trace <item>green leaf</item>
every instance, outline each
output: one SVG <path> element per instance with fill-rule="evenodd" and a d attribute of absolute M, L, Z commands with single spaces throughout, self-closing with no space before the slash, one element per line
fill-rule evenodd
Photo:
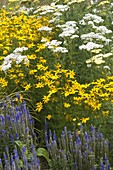
<path fill-rule="evenodd" d="M 15 142 L 17 145 L 18 146 L 21 148 L 22 146 L 23 148 L 23 143 L 22 142 L 18 140 L 19 141 L 15 141 Z"/>
<path fill-rule="evenodd" d="M 47 150 L 43 148 L 38 148 L 36 152 L 38 154 L 36 155 L 40 157 L 41 156 L 42 156 L 46 159 L 50 167 L 51 167 L 51 160 L 49 158 L 49 154 Z"/>

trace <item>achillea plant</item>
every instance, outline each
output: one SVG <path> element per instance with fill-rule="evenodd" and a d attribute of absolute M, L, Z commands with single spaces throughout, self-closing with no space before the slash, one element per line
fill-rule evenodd
<path fill-rule="evenodd" d="M 62 132 L 61 137 L 57 138 L 55 132 L 52 135 L 52 131 L 50 129 L 48 133 L 46 129 L 45 132 L 46 145 L 48 150 L 52 161 L 52 168 L 55 170 L 59 169 L 68 170 L 98 170 L 110 170 L 110 165 L 107 156 L 109 152 L 109 144 L 108 140 L 104 138 L 102 134 L 99 130 L 94 130 L 96 129 L 92 126 L 91 125 L 91 130 L 86 132 L 86 131 L 83 130 L 83 126 L 81 124 L 79 132 L 76 128 L 73 132 L 67 130 L 66 126 Z"/>

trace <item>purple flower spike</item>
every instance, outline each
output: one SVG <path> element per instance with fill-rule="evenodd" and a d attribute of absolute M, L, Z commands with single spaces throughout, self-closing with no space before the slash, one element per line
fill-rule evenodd
<path fill-rule="evenodd" d="M 19 159 L 18 152 L 15 148 L 14 151 L 14 157 L 15 161 L 17 159 Z"/>
<path fill-rule="evenodd" d="M 22 149 L 22 153 L 25 153 L 26 151 L 26 147 L 23 146 Z"/>
<path fill-rule="evenodd" d="M 53 140 L 57 141 L 56 140 L 56 133 L 54 131 Z"/>
<path fill-rule="evenodd" d="M 16 134 L 16 139 L 19 140 L 19 136 L 17 131 Z"/>
<path fill-rule="evenodd" d="M 100 170 L 105 170 L 104 167 L 104 165 L 102 161 L 100 165 Z"/>
<path fill-rule="evenodd" d="M 14 140 L 14 138 L 12 134 L 10 134 L 10 138 L 13 142 Z"/>

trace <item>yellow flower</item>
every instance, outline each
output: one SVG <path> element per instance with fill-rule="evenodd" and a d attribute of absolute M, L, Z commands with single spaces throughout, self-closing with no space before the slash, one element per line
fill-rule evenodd
<path fill-rule="evenodd" d="M 38 84 L 35 84 L 35 88 L 40 88 L 44 87 L 44 84 L 39 82 Z"/>
<path fill-rule="evenodd" d="M 46 67 L 41 64 L 37 64 L 38 71 L 39 70 L 44 70 L 44 71 L 48 69 L 48 66 Z"/>
<path fill-rule="evenodd" d="M 44 64 L 46 63 L 46 60 L 42 57 L 39 58 L 41 63 Z"/>
<path fill-rule="evenodd" d="M 50 99 L 50 95 L 46 96 L 44 94 L 43 101 L 44 103 L 48 103 L 48 102 Z"/>
<path fill-rule="evenodd" d="M 5 55 L 9 52 L 6 50 L 5 50 L 3 51 L 3 55 Z"/>
<path fill-rule="evenodd" d="M 36 104 L 36 111 L 40 112 L 43 108 L 42 102 L 40 102 Z"/>
<path fill-rule="evenodd" d="M 59 63 L 54 66 L 58 69 L 62 67 L 63 66 Z"/>
<path fill-rule="evenodd" d="M 70 91 L 65 91 L 64 94 L 65 98 L 66 97 L 70 95 Z"/>
<path fill-rule="evenodd" d="M 29 74 L 32 75 L 36 72 L 38 71 L 36 70 L 31 70 L 30 69 Z"/>
<path fill-rule="evenodd" d="M 86 123 L 89 119 L 89 117 L 88 118 L 84 118 L 80 119 L 82 120 L 82 123 Z"/>
<path fill-rule="evenodd" d="M 75 74 L 74 70 L 70 70 L 68 74 L 69 74 L 69 77 L 73 79 L 75 75 Z"/>
<path fill-rule="evenodd" d="M 68 103 L 64 103 L 64 107 L 67 108 L 69 108 L 71 105 Z"/>
<path fill-rule="evenodd" d="M 19 73 L 18 76 L 20 77 L 24 77 L 24 74 L 23 73 Z"/>
<path fill-rule="evenodd" d="M 48 88 L 50 88 L 49 92 L 49 96 L 50 95 L 57 92 L 59 90 L 53 85 L 52 85 Z"/>
<path fill-rule="evenodd" d="M 48 115 L 47 118 L 49 121 L 52 117 L 52 115 Z"/>
<path fill-rule="evenodd" d="M 0 77 L 0 81 L 1 87 L 4 87 L 8 85 L 8 83 L 5 79 L 1 78 Z"/>
<path fill-rule="evenodd" d="M 108 116 L 109 115 L 109 111 L 102 111 L 103 116 Z"/>
<path fill-rule="evenodd" d="M 40 82 L 34 86 L 37 86 L 34 88 L 40 88 L 44 87 L 44 84 Z"/>
<path fill-rule="evenodd" d="M 31 44 L 28 44 L 27 47 L 30 48 L 31 48 L 35 46 L 32 42 Z"/>
<path fill-rule="evenodd" d="M 4 56 L 0 56 L 0 60 L 3 60 L 4 58 Z"/>
<path fill-rule="evenodd" d="M 30 59 L 35 60 L 36 59 L 36 55 L 34 54 L 30 55 L 27 55 L 27 58 Z"/>
<path fill-rule="evenodd" d="M 31 87 L 30 83 L 29 85 L 28 83 L 25 87 L 24 85 L 25 91 L 26 91 L 30 89 Z"/>
<path fill-rule="evenodd" d="M 45 48 L 45 45 L 43 44 L 39 44 L 37 47 L 38 49 L 34 51 L 37 52 L 38 52 Z"/>

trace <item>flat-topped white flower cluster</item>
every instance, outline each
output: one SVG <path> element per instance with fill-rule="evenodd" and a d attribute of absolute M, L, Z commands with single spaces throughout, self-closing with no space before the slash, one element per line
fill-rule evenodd
<path fill-rule="evenodd" d="M 13 62 L 17 63 L 15 64 L 20 64 L 23 60 L 24 62 L 24 64 L 28 64 L 29 62 L 29 61 L 26 55 L 24 55 L 20 54 L 24 51 L 28 50 L 28 48 L 26 47 L 21 47 L 17 48 L 13 51 L 14 52 L 8 55 L 4 58 L 4 61 L 1 67 L 1 71 L 2 69 L 5 73 L 9 68 L 11 68 Z"/>

